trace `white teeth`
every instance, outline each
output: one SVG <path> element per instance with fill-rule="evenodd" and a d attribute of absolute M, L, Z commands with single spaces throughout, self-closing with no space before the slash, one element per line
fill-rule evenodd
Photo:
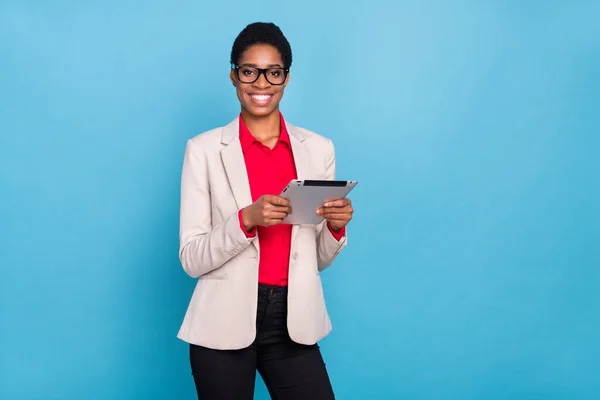
<path fill-rule="evenodd" d="M 252 95 L 251 97 L 257 100 L 261 101 L 265 101 L 271 98 L 273 96 L 269 95 Z"/>

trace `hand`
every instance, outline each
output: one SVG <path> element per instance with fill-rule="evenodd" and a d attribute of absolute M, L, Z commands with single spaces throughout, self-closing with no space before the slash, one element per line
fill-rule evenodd
<path fill-rule="evenodd" d="M 249 232 L 257 226 L 270 226 L 280 224 L 287 215 L 291 213 L 291 204 L 289 200 L 275 195 L 263 195 L 252 204 L 242 210 L 242 223 L 244 224 L 244 228 Z"/>
<path fill-rule="evenodd" d="M 317 210 L 317 215 L 323 216 L 330 224 L 334 231 L 338 232 L 349 223 L 352 218 L 354 210 L 350 199 L 345 198 L 343 199 L 335 200 L 325 203 L 324 206 Z"/>

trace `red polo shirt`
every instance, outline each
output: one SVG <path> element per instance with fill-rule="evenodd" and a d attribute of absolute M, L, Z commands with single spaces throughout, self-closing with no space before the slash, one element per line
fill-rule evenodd
<path fill-rule="evenodd" d="M 254 138 L 246 126 L 240 114 L 239 121 L 239 137 L 246 166 L 251 194 L 253 203 L 261 196 L 266 194 L 279 195 L 288 183 L 297 177 L 294 159 L 289 135 L 282 115 L 280 113 L 280 137 L 272 150 Z M 259 282 L 263 284 L 285 286 L 288 282 L 288 272 L 291 247 L 291 239 L 292 225 L 282 224 L 266 227 L 258 226 L 250 232 L 246 232 L 243 226 L 240 209 L 239 215 L 240 225 L 243 232 L 249 237 L 257 234 L 260 241 Z M 337 233 L 328 225 L 331 232 L 336 239 L 340 241 L 344 234 L 344 229 Z"/>

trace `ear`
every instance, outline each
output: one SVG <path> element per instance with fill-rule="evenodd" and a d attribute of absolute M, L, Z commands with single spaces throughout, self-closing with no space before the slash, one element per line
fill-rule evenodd
<path fill-rule="evenodd" d="M 236 86 L 237 79 L 236 74 L 234 69 L 231 69 L 230 74 L 230 79 L 234 87 L 235 86 Z"/>
<path fill-rule="evenodd" d="M 287 86 L 290 80 L 290 76 L 291 74 L 289 71 L 286 76 L 286 79 L 283 85 L 285 87 Z"/>

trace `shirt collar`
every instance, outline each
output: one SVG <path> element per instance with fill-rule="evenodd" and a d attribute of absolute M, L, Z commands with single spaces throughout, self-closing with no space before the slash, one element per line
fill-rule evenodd
<path fill-rule="evenodd" d="M 243 152 L 246 153 L 246 152 L 254 142 L 258 142 L 256 138 L 254 138 L 244 122 L 241 113 L 239 119 L 239 137 Z M 287 130 L 285 121 L 280 111 L 280 133 L 278 141 L 286 144 L 291 148 L 290 138 Z"/>

